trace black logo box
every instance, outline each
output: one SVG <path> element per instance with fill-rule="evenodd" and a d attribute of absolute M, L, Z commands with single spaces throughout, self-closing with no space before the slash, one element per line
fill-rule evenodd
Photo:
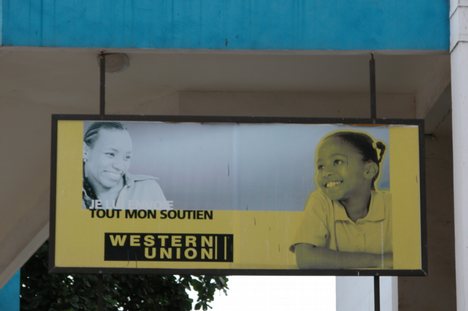
<path fill-rule="evenodd" d="M 114 233 L 105 233 L 105 243 L 104 260 L 109 261 L 185 261 L 208 262 L 233 262 L 233 242 L 234 238 L 232 234 L 203 234 L 149 233 L 128 233 L 116 232 Z"/>

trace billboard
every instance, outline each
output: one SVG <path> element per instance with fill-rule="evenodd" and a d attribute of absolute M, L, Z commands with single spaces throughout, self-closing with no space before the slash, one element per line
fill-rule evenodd
<path fill-rule="evenodd" d="M 415 120 L 370 120 L 275 118 L 162 117 L 54 115 L 52 125 L 51 244 L 51 271 L 84 271 L 183 273 L 352 275 L 422 275 L 427 270 L 425 240 L 423 175 L 422 166 L 422 122 Z"/>

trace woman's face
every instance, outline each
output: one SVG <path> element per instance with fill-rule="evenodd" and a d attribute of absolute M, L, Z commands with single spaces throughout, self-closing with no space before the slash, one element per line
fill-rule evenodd
<path fill-rule="evenodd" d="M 371 177 L 373 177 L 373 173 L 369 169 L 369 163 L 365 163 L 362 159 L 362 156 L 355 147 L 341 139 L 332 137 L 324 140 L 319 146 L 316 158 L 316 172 L 315 176 L 317 186 L 321 188 L 330 199 L 335 200 L 343 200 L 370 190 Z"/>
<path fill-rule="evenodd" d="M 85 158 L 85 176 L 86 176 L 96 192 L 100 192 L 123 186 L 123 175 L 128 171 L 132 154 L 132 143 L 131 138 L 128 132 L 124 130 L 112 129 L 100 129 L 97 138 L 92 147 L 85 145 L 84 160 Z"/>

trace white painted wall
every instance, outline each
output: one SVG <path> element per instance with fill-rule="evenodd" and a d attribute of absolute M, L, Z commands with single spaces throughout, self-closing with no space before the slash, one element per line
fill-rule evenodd
<path fill-rule="evenodd" d="M 374 311 L 374 277 L 336 277 L 336 311 Z M 398 298 L 397 277 L 380 277 L 380 311 L 398 311 Z"/>
<path fill-rule="evenodd" d="M 451 32 L 450 39 L 451 55 L 452 91 L 453 131 L 454 196 L 455 241 L 456 284 L 457 300 L 457 310 L 468 310 L 468 211 L 467 207 L 468 203 L 468 193 L 466 190 L 468 186 L 468 142 L 466 138 L 468 134 L 468 129 L 466 121 L 468 117 L 468 44 L 468 1 L 464 0 L 451 0 L 450 5 L 450 28 Z"/>

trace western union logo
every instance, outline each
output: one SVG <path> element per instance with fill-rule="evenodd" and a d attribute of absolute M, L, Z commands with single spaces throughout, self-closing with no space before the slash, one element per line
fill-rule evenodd
<path fill-rule="evenodd" d="M 229 262 L 233 261 L 233 234 L 171 234 L 149 233 L 105 233 L 105 260 L 112 261 L 192 261 Z"/>

